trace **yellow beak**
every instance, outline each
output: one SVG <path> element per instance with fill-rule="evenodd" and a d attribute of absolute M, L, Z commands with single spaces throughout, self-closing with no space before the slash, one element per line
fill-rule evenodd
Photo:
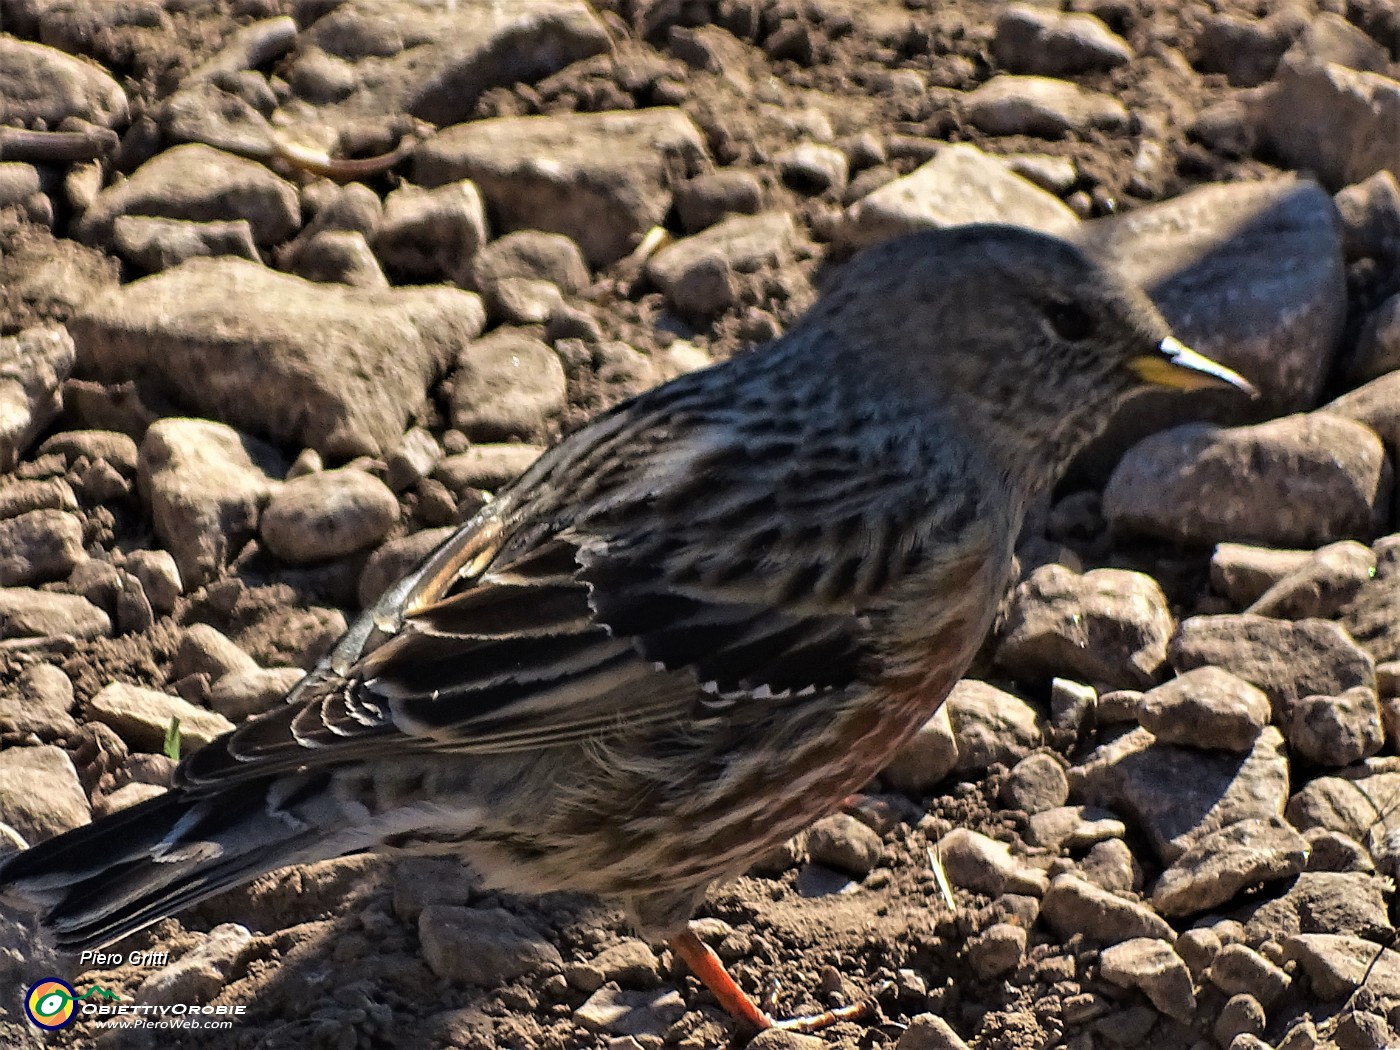
<path fill-rule="evenodd" d="M 1160 342 L 1156 353 L 1139 356 L 1129 361 L 1129 367 L 1145 382 L 1179 390 L 1190 391 L 1223 386 L 1233 387 L 1256 399 L 1260 392 L 1239 374 L 1191 349 L 1173 337 L 1167 337 Z"/>

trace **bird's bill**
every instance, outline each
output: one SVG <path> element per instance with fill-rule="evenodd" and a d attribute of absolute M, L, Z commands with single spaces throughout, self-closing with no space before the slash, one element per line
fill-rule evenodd
<path fill-rule="evenodd" d="M 1128 366 L 1145 382 L 1180 390 L 1190 391 L 1227 386 L 1240 390 L 1253 398 L 1259 396 L 1258 390 L 1239 374 L 1191 349 L 1170 335 L 1161 341 L 1155 353 L 1142 355 L 1131 360 Z"/>

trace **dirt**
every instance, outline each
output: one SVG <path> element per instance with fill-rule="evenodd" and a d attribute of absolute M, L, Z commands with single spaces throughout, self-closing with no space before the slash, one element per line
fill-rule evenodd
<path fill-rule="evenodd" d="M 717 162 L 758 173 L 776 207 L 793 212 L 816 243 L 844 202 L 804 196 L 780 184 L 770 161 L 794 140 L 794 121 L 823 113 L 838 139 L 867 133 L 898 148 L 856 177 L 865 188 L 909 171 L 924 159 L 923 140 L 970 141 L 996 154 L 1022 151 L 1073 156 L 1093 215 L 1112 213 L 1210 181 L 1252 180 L 1277 171 L 1258 160 L 1215 154 L 1189 139 L 1186 129 L 1196 113 L 1229 92 L 1223 76 L 1198 77 L 1182 67 L 1201 20 L 1212 11 L 1255 17 L 1275 7 L 1263 0 L 1100 2 L 1086 4 L 1129 40 L 1139 57 L 1111 72 L 1078 76 L 1077 83 L 1118 96 L 1171 150 L 1166 178 L 1144 195 L 1130 192 L 1139 134 L 1093 134 L 1057 140 L 987 137 L 958 122 L 945 92 L 973 88 L 997 71 L 987 48 L 1000 3 L 869 0 L 698 4 L 613 0 L 596 4 L 622 36 L 613 53 L 577 64 L 541 83 L 489 91 L 478 105 L 478 117 L 650 105 L 667 77 L 685 85 L 681 105 L 703 130 Z M 619 912 L 593 900 L 483 894 L 464 875 L 456 887 L 422 884 L 419 870 L 385 858 L 354 857 L 265 876 L 126 940 L 122 951 L 165 950 L 175 959 L 218 923 L 240 922 L 255 939 L 211 1002 L 247 1007 L 229 1031 L 102 1031 L 86 1020 L 51 1043 L 71 1047 L 186 1047 L 204 1050 L 275 1050 L 279 1048 L 608 1048 L 721 1046 L 744 1039 L 697 980 L 663 954 L 660 979 L 680 990 L 687 1011 L 678 1022 L 636 1040 L 582 1030 L 572 1018 L 588 993 L 546 974 L 493 987 L 465 987 L 437 977 L 423 961 L 411 899 L 419 890 L 505 908 L 545 935 L 571 964 L 630 938 Z M 851 1050 L 893 1045 L 912 1016 L 932 1011 L 979 1048 L 1191 1047 L 1207 1039 L 1222 1002 L 1203 995 L 1197 1022 L 1186 1026 L 1150 1011 L 1140 996 L 1100 980 L 1095 950 L 1033 924 L 1022 963 L 1003 979 L 979 979 L 961 954 L 967 939 L 1004 916 L 1001 905 L 961 891 L 949 907 L 931 870 L 930 850 L 955 823 L 1015 842 L 1025 815 L 999 809 L 997 769 L 936 798 L 892 799 L 905 818 L 884 831 L 885 854 L 874 873 L 834 894 L 805 894 L 796 863 L 773 877 L 749 876 L 712 890 L 699 916 L 729 925 L 717 947 L 743 986 L 758 993 L 777 981 L 776 1014 L 793 1016 L 874 995 L 875 1016 L 821 1033 L 826 1046 Z M 112 679 L 169 689 L 179 625 L 211 622 L 265 666 L 310 664 L 350 616 L 357 565 L 299 574 L 256 564 L 239 567 L 250 589 L 213 587 L 182 601 L 171 620 L 148 632 L 46 652 L 0 651 L 0 681 L 11 682 L 27 661 L 54 656 L 75 683 L 79 706 Z M 137 111 L 149 110 L 238 24 L 306 5 L 272 0 L 166 3 L 172 14 L 162 30 L 130 24 L 88 33 L 80 3 L 60 47 L 88 55 L 125 80 Z M 0 223 L 0 334 L 68 317 L 76 304 L 53 293 L 77 283 L 94 289 L 118 277 L 114 260 L 7 215 Z M 813 299 L 820 252 L 811 248 L 784 270 L 747 278 L 738 304 L 709 325 L 681 333 L 719 357 L 777 332 Z M 794 59 L 739 45 L 716 72 L 696 71 L 667 51 L 665 30 L 637 32 L 677 8 L 714 11 L 722 24 L 797 22 Z M 676 325 L 655 293 L 633 294 L 631 275 L 621 266 L 601 276 L 590 307 L 608 335 L 649 354 L 663 349 L 655 324 Z M 1202 560 L 1159 549 L 1110 549 L 1085 545 L 1095 564 L 1139 564 L 1158 574 L 1180 608 L 1205 602 Z M 591 381 L 575 379 L 566 429 L 632 390 Z M 118 546 L 148 543 L 151 527 L 135 500 L 114 508 L 105 526 Z M 77 985 L 101 984 L 129 1002 L 152 968 L 125 966 L 77 973 Z M 66 741 L 100 779 L 102 740 Z M 904 68 L 922 72 L 933 89 L 910 92 L 893 75 Z M 25 34 L 24 3 L 5 8 L 5 30 Z M 9 1024 L 6 1038 L 40 1045 L 33 1030 Z M 1348 1008 L 1334 1004 L 1315 1013 L 1320 1021 Z M 81 280 L 47 278 L 58 267 Z M 1356 20 L 1383 19 L 1367 7 Z"/>

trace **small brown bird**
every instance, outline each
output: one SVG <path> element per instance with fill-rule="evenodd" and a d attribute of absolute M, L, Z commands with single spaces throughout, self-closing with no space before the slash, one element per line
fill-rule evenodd
<path fill-rule="evenodd" d="M 1047 489 L 1129 393 L 1149 383 L 1185 389 L 1248 383 L 1178 343 L 1144 294 L 1067 243 L 1017 228 L 972 226 L 910 236 L 872 248 L 843 268 L 820 301 L 784 337 L 624 402 L 560 443 L 362 616 L 279 709 L 253 719 L 184 760 L 170 792 L 37 845 L 0 866 L 0 882 L 42 906 L 42 924 L 62 950 L 100 946 L 265 871 L 369 849 L 455 854 L 490 884 L 511 891 L 585 891 L 621 902 L 640 934 L 669 942 L 733 1016 L 761 1028 L 774 1023 L 731 979 L 687 923 L 710 884 L 742 874 L 757 856 L 831 810 L 875 775 L 938 707 L 970 662 L 1009 583 L 1014 543 L 1027 505 Z"/>

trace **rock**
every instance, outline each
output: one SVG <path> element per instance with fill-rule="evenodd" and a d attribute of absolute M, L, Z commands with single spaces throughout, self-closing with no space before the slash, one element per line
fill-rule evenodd
<path fill-rule="evenodd" d="M 241 218 L 230 221 L 196 221 L 140 215 L 120 214 L 112 222 L 112 242 L 117 254 L 145 273 L 153 273 L 173 268 L 191 258 L 233 256 L 256 262 L 260 260 L 251 225 L 247 219 Z"/>
<path fill-rule="evenodd" d="M 645 989 L 654 987 L 661 983 L 660 963 L 651 948 L 644 942 L 637 940 L 626 940 L 599 953 L 588 965 L 600 975 L 600 984 L 614 981 L 624 987 Z"/>
<path fill-rule="evenodd" d="M 1266 819 L 1246 819 L 1227 826 L 1200 839 L 1161 874 L 1152 896 L 1153 906 L 1164 915 L 1177 916 L 1200 913 L 1227 903 L 1243 890 L 1259 884 L 1292 877 L 1303 870 L 1309 852 L 1306 841 L 1279 816 Z"/>
<path fill-rule="evenodd" d="M 1291 976 L 1278 966 L 1244 944 L 1231 944 L 1219 949 L 1210 960 L 1207 976 L 1211 983 L 1228 995 L 1249 994 L 1266 1007 L 1271 1007 L 1283 997 L 1293 982 Z"/>
<path fill-rule="evenodd" d="M 83 527 L 78 517 L 63 511 L 46 509 L 33 511 L 0 521 L 0 587 L 35 584 L 64 578 L 87 556 L 83 548 Z"/>
<path fill-rule="evenodd" d="M 992 42 L 992 55 L 1001 66 L 1014 73 L 1054 76 L 1069 75 L 1113 68 L 1133 58 L 1133 50 L 1125 40 L 1110 30 L 1100 19 L 1089 14 L 1066 14 L 1022 4 L 1014 4 L 1003 9 L 998 17 Z"/>
<path fill-rule="evenodd" d="M 217 680 L 225 675 L 259 670 L 257 662 L 230 639 L 209 624 L 194 623 L 184 630 L 171 665 L 172 676 L 177 679 L 200 673 L 208 675 L 210 679 Z"/>
<path fill-rule="evenodd" d="M 1391 371 L 1354 389 L 1322 407 L 1318 411 L 1351 419 L 1370 428 L 1383 440 L 1393 458 L 1400 450 L 1400 371 Z M 1400 323 L 1400 295 L 1393 299 L 1397 323 Z M 1397 340 L 1396 364 L 1400 364 L 1400 340 Z M 1400 326 L 1396 334 L 1400 337 Z M 1379 310 L 1372 318 L 1379 316 Z"/>
<path fill-rule="evenodd" d="M 777 265 L 790 256 L 797 235 L 792 216 L 785 212 L 767 212 L 756 215 L 738 215 L 722 221 L 698 234 L 678 240 L 662 249 L 649 259 L 646 268 L 647 277 L 662 290 L 677 311 L 687 316 L 704 318 L 723 311 L 735 302 L 734 275 Z M 712 270 L 720 274 L 717 283 L 708 276 Z"/>
<path fill-rule="evenodd" d="M 839 195 L 846 187 L 849 175 L 848 161 L 844 153 L 831 146 L 810 142 L 801 144 L 778 155 L 775 161 L 784 183 L 797 192 L 810 196 L 819 196 L 824 193 Z"/>
<path fill-rule="evenodd" d="M 298 36 L 296 49 L 283 74 L 315 122 L 354 125 L 367 119 L 376 125 L 404 113 L 440 126 L 470 119 L 481 95 L 492 87 L 534 82 L 608 48 L 609 32 L 584 0 L 474 0 L 446 5 L 386 6 L 377 0 L 350 0 L 318 14 Z"/>
<path fill-rule="evenodd" d="M 497 491 L 512 482 L 532 464 L 545 450 L 544 446 L 512 443 L 494 444 L 475 444 L 465 452 L 447 457 L 440 461 L 433 476 L 456 494 L 470 488 Z"/>
<path fill-rule="evenodd" d="M 161 753 L 173 719 L 178 719 L 182 754 L 188 754 L 233 728 L 232 723 L 219 714 L 197 707 L 178 697 L 120 682 L 112 682 L 92 697 L 87 706 L 90 717 L 110 727 L 129 745 L 138 750 Z"/>
<path fill-rule="evenodd" d="M 1010 808 L 1034 814 L 1063 806 L 1068 796 L 1068 782 L 1062 763 L 1051 754 L 1042 752 L 1030 755 L 1016 763 L 1003 783 L 1000 792 L 1001 801 Z"/>
<path fill-rule="evenodd" d="M 368 607 L 391 586 L 424 561 L 429 554 L 457 531 L 451 526 L 422 530 L 413 534 L 396 538 L 384 544 L 370 557 L 361 574 L 358 586 L 358 596 L 362 607 Z"/>
<path fill-rule="evenodd" d="M 1196 1000 L 1190 974 L 1185 964 L 1167 941 L 1144 937 L 1132 939 L 1105 949 L 1100 956 L 1100 973 L 1104 979 L 1121 987 L 1140 989 L 1159 1011 L 1185 1024 L 1194 1019 L 1196 1011 Z"/>
<path fill-rule="evenodd" d="M 1165 865 L 1170 864 L 1207 835 L 1245 819 L 1268 819 L 1282 814 L 1288 793 L 1288 770 L 1281 733 L 1266 726 L 1247 757 L 1224 752 L 1207 752 L 1158 743 L 1148 729 L 1136 729 L 1098 748 L 1068 772 L 1072 797 L 1106 807 L 1135 821 Z"/>
<path fill-rule="evenodd" d="M 418 146 L 414 156 L 415 178 L 426 187 L 466 178 L 475 181 L 494 219 L 504 230 L 536 229 L 563 234 L 576 242 L 592 266 L 604 266 L 623 257 L 647 230 L 661 222 L 671 204 L 671 184 L 677 173 L 694 174 L 705 157 L 704 137 L 680 110 L 662 107 L 643 110 L 484 119 L 444 129 Z"/>
<path fill-rule="evenodd" d="M 117 128 L 126 125 L 130 116 L 127 98 L 120 85 L 94 63 L 82 60 L 55 48 L 16 39 L 8 34 L 0 37 L 0 125 L 32 127 L 37 123 L 56 129 L 65 119 L 73 118 L 108 128 Z"/>
<path fill-rule="evenodd" d="M 1303 785 L 1288 803 L 1286 815 L 1290 823 L 1306 835 L 1315 829 L 1336 831 L 1357 843 L 1377 844 L 1392 836 L 1400 826 L 1400 812 L 1391 803 L 1400 796 L 1400 773 L 1377 773 L 1372 775 L 1349 778 L 1334 776 L 1320 776 Z"/>
<path fill-rule="evenodd" d="M 1283 944 L 1284 958 L 1295 963 L 1298 969 L 1308 980 L 1314 994 L 1327 1001 L 1342 1001 L 1347 999 L 1365 982 L 1370 993 L 1379 997 L 1393 998 L 1400 993 L 1400 955 L 1380 948 L 1373 940 L 1346 934 L 1306 933 L 1290 937 Z"/>
<path fill-rule="evenodd" d="M 80 596 L 15 587 L 0 589 L 0 639 L 24 637 L 63 637 L 90 638 L 111 635 L 112 623 L 104 611 Z"/>
<path fill-rule="evenodd" d="M 94 818 L 101 818 L 139 804 L 167 793 L 165 788 L 143 783 L 131 782 L 107 794 L 94 798 L 92 811 Z"/>
<path fill-rule="evenodd" d="M 247 220 L 256 244 L 266 246 L 286 240 L 301 226 L 300 202 L 295 188 L 263 165 L 195 142 L 164 150 L 135 171 L 129 178 L 102 191 L 74 225 L 74 234 L 85 243 L 97 245 L 110 241 L 117 217 L 125 215 L 143 215 L 199 222 Z"/>
<path fill-rule="evenodd" d="M 416 283 L 448 282 L 466 286 L 474 264 L 488 237 L 485 207 L 476 186 L 469 180 L 456 180 L 427 190 L 406 183 L 388 194 L 384 202 L 384 216 L 373 236 L 373 249 L 386 268 L 397 277 Z"/>
<path fill-rule="evenodd" d="M 0 693 L 0 732 L 27 733 L 50 739 L 77 733 L 78 727 L 72 715 L 74 693 L 71 681 L 61 669 L 50 663 L 37 663 L 26 667 L 15 682 Z"/>
<path fill-rule="evenodd" d="M 62 408 L 61 387 L 72 371 L 76 358 L 73 341 L 64 328 L 29 328 L 15 336 L 0 338 L 0 473 L 12 471 L 35 437 L 52 422 Z"/>
<path fill-rule="evenodd" d="M 1067 81 L 1041 76 L 1018 76 L 1003 74 L 991 78 L 961 99 L 961 110 L 966 120 L 989 136 L 1024 135 L 1056 139 L 1070 133 L 1081 134 L 1094 130 L 1121 132 L 1128 128 L 1131 116 L 1121 102 L 1111 96 L 1087 90 Z"/>
<path fill-rule="evenodd" d="M 70 430 L 53 434 L 41 444 L 36 454 L 38 458 L 50 455 L 61 455 L 70 471 L 83 459 L 93 462 L 102 461 L 108 463 L 124 476 L 135 476 L 138 462 L 138 447 L 135 441 L 125 434 L 107 430 Z"/>
<path fill-rule="evenodd" d="M 1318 765 L 1335 768 L 1346 766 L 1378 753 L 1385 741 L 1378 698 L 1375 689 L 1365 686 L 1356 686 L 1335 696 L 1305 696 L 1286 703 L 1281 724 L 1290 746 L 1298 756 Z"/>
<path fill-rule="evenodd" d="M 451 905 L 431 904 L 422 908 L 418 922 L 419 935 L 424 959 L 431 970 L 441 978 L 462 984 L 490 987 L 533 973 L 557 972 L 564 963 L 557 949 L 525 922 L 501 908 L 473 909 Z"/>
<path fill-rule="evenodd" d="M 1047 881 L 1045 873 L 1014 858 L 1007 845 L 965 828 L 956 828 L 938 841 L 937 852 L 950 880 L 956 885 L 974 892 L 997 896 L 1005 892 L 1022 893 L 1038 896 L 1045 892 Z"/>
<path fill-rule="evenodd" d="M 1315 63 L 1290 61 L 1281 65 L 1278 76 L 1263 99 L 1257 115 L 1261 140 L 1287 167 L 1314 172 L 1324 184 L 1334 189 L 1358 182 L 1382 170 L 1400 171 L 1400 139 L 1389 132 L 1400 123 L 1400 82 L 1380 74 L 1354 70 L 1333 62 Z"/>
<path fill-rule="evenodd" d="M 1225 73 L 1232 86 L 1249 87 L 1263 84 L 1272 77 L 1281 57 L 1304 28 L 1305 23 L 1296 10 L 1282 10 L 1267 18 L 1256 20 L 1239 18 L 1229 14 L 1213 14 L 1205 18 L 1196 41 L 1196 63 L 1203 71 Z"/>
<path fill-rule="evenodd" d="M 1126 826 L 1106 811 L 1078 806 L 1059 806 L 1032 814 L 1025 832 L 1026 840 L 1033 845 L 1057 853 L 1067 850 L 1079 850 L 1110 839 L 1123 837 L 1126 833 Z"/>
<path fill-rule="evenodd" d="M 312 282 L 336 283 L 358 288 L 385 289 L 389 284 L 364 235 L 357 231 L 326 230 L 306 240 L 298 253 L 291 271 Z"/>
<path fill-rule="evenodd" d="M 965 143 L 941 148 L 934 157 L 908 175 L 885 184 L 848 207 L 840 231 L 841 240 L 853 249 L 921 230 L 984 222 L 1018 225 L 1061 237 L 1073 233 L 1079 223 L 1073 212 L 1056 197 L 1028 181 L 1009 172 L 998 160 Z"/>
<path fill-rule="evenodd" d="M 956 684 L 944 704 L 948 712 L 953 734 L 957 742 L 957 759 L 955 770 L 959 772 L 982 772 L 995 763 L 1013 763 L 1041 744 L 1042 740 L 1035 710 L 1018 697 L 980 681 L 965 679 Z"/>
<path fill-rule="evenodd" d="M 1373 536 L 1388 516 L 1392 477 L 1382 442 L 1367 428 L 1346 419 L 1317 413 L 1285 417 L 1253 426 L 1223 428 L 1205 424 L 1185 425 L 1148 437 L 1131 448 L 1114 471 L 1104 494 L 1104 513 L 1115 530 L 1201 544 L 1241 539 L 1278 546 L 1320 546 L 1340 539 Z"/>
<path fill-rule="evenodd" d="M 513 281 L 546 282 L 564 295 L 574 295 L 584 290 L 590 281 L 589 269 L 578 246 L 566 236 L 534 230 L 522 230 L 504 236 L 486 245 L 473 264 L 471 275 L 474 285 L 485 297 L 495 313 L 501 313 L 501 307 L 510 294 Z"/>
<path fill-rule="evenodd" d="M 455 350 L 481 332 L 485 312 L 474 294 L 444 287 L 376 290 L 310 283 L 239 259 L 193 260 L 173 270 L 125 285 L 91 302 L 70 323 L 83 371 L 111 383 L 136 375 L 155 394 L 212 414 L 245 430 L 317 450 L 332 459 L 378 454 L 398 443 L 409 420 L 423 405 L 430 385 L 443 374 Z"/>
<path fill-rule="evenodd" d="M 1147 692 L 1139 709 L 1139 721 L 1164 744 L 1179 744 L 1199 748 L 1248 753 L 1262 730 L 1271 720 L 1271 707 L 1268 697 L 1258 688 L 1218 667 L 1204 666 L 1190 671 Z"/>
<path fill-rule="evenodd" d="M 63 832 L 89 823 L 91 819 L 90 807 L 71 758 L 63 748 L 51 745 L 31 747 L 12 746 L 0 751 L 0 820 L 20 834 L 28 845 L 32 845 Z"/>
<path fill-rule="evenodd" d="M 1280 941 L 1297 933 L 1371 934 L 1389 928 L 1384 895 L 1385 881 L 1373 875 L 1352 873 L 1302 872 L 1282 896 L 1262 903 L 1250 915 L 1245 927 L 1245 941 L 1255 944 L 1268 940 Z"/>
<path fill-rule="evenodd" d="M 280 667 L 276 668 L 257 668 L 229 673 L 217 678 L 209 692 L 208 703 L 214 711 L 234 723 L 271 710 L 279 706 L 288 693 L 305 675 L 300 668 Z"/>
<path fill-rule="evenodd" d="M 689 234 L 694 234 L 720 221 L 729 214 L 755 214 L 762 208 L 763 190 L 758 180 L 751 172 L 729 169 L 699 175 L 678 185 L 674 192 L 675 204 L 682 228 Z"/>
<path fill-rule="evenodd" d="M 382 481 L 360 470 L 348 468 L 307 475 L 287 481 L 271 496 L 259 523 L 260 534 L 270 551 L 282 560 L 294 564 L 307 564 L 341 557 L 379 543 L 398 519 L 399 505 L 392 491 Z"/>
<path fill-rule="evenodd" d="M 80 509 L 73 488 L 62 478 L 46 478 L 34 480 L 19 480 L 0 485 L 0 519 L 10 519 L 35 510 L 51 509 L 75 512 Z"/>
<path fill-rule="evenodd" d="M 629 991 L 620 989 L 614 982 L 603 986 L 573 1013 L 574 1020 L 588 1029 L 624 1035 L 641 1035 L 660 1036 L 685 1014 L 685 1005 L 676 989 L 660 989 L 652 991 Z"/>
<path fill-rule="evenodd" d="M 1175 625 L 1163 593 L 1151 576 L 1117 569 L 1098 569 L 1082 575 L 1052 563 L 1035 570 L 1014 592 L 1004 620 L 996 656 L 997 662 L 1021 680 L 1033 680 L 1043 675 L 1066 674 L 1108 688 L 1146 688 L 1159 678 L 1166 659 L 1167 642 Z"/>
<path fill-rule="evenodd" d="M 1174 938 L 1174 933 L 1166 922 L 1144 905 L 1109 892 L 1072 874 L 1061 874 L 1051 882 L 1042 902 L 1041 915 L 1062 938 L 1080 934 L 1087 939 L 1102 944 L 1116 944 L 1140 937 Z"/>
<path fill-rule="evenodd" d="M 1377 556 L 1375 576 L 1364 584 L 1351 603 L 1341 611 L 1338 620 L 1351 638 L 1377 661 L 1391 661 L 1400 656 L 1400 541 L 1393 537 L 1385 537 L 1375 543 L 1373 549 Z M 1368 684 L 1363 682 L 1349 684 Z"/>
<path fill-rule="evenodd" d="M 1120 838 L 1110 838 L 1095 844 L 1077 865 L 1079 874 L 1088 882 L 1106 891 L 1121 894 L 1139 889 L 1142 884 L 1142 871 L 1130 849 Z"/>
<path fill-rule="evenodd" d="M 1204 185 L 1176 197 L 1081 225 L 1079 241 L 1102 254 L 1148 292 L 1182 342 L 1241 373 L 1259 387 L 1265 405 L 1276 413 L 1309 409 L 1315 406 L 1341 340 L 1346 314 L 1345 278 L 1335 209 L 1327 195 L 1312 182 L 1281 178 L 1274 181 Z M 1166 392 L 1136 398 L 1101 441 L 1119 450 L 1135 438 L 1207 414 L 1220 421 L 1242 422 L 1255 407 L 1231 391 L 1185 397 Z"/>
<path fill-rule="evenodd" d="M 1385 48 L 1340 15 L 1329 11 L 1319 11 L 1316 16 L 1308 20 L 1302 32 L 1283 55 L 1288 64 L 1315 65 L 1333 62 L 1355 70 L 1384 73 L 1389 63 L 1389 56 Z"/>
<path fill-rule="evenodd" d="M 39 170 L 34 165 L 16 162 L 0 163 L 0 207 L 15 208 L 31 222 L 51 227 L 53 221 L 53 202 L 43 191 Z"/>
<path fill-rule="evenodd" d="M 160 1005 L 179 1003 L 206 1004 L 240 976 L 255 948 L 253 936 L 246 927 L 233 923 L 225 923 L 212 928 L 199 945 L 167 966 L 161 967 L 140 983 L 137 992 L 142 1002 Z"/>
<path fill-rule="evenodd" d="M 1024 928 L 1010 923 L 995 923 L 968 941 L 965 948 L 968 963 L 976 974 L 984 980 L 989 980 L 1007 973 L 1018 966 L 1027 946 L 1028 934 Z"/>
<path fill-rule="evenodd" d="M 500 329 L 466 346 L 459 357 L 452 398 L 452 424 L 473 439 L 487 441 L 506 439 L 543 440 L 548 436 L 550 418 L 567 407 L 566 375 L 557 354 L 543 342 L 519 331 Z"/>
<path fill-rule="evenodd" d="M 1353 541 L 1342 541 L 1319 549 L 1308 562 L 1274 584 L 1247 609 L 1249 613 L 1281 619 L 1334 618 L 1355 598 L 1365 583 L 1375 575 L 1376 557 L 1368 547 Z"/>
<path fill-rule="evenodd" d="M 1220 667 L 1261 688 L 1269 697 L 1276 712 L 1282 712 L 1287 704 L 1307 695 L 1336 696 L 1358 685 L 1374 689 L 1374 663 L 1337 624 L 1322 620 L 1278 621 L 1248 614 L 1194 617 L 1183 621 L 1168 651 L 1172 663 L 1179 673 L 1207 665 Z"/>
<path fill-rule="evenodd" d="M 807 848 L 811 861 L 859 878 L 866 876 L 878 865 L 883 851 L 883 844 L 879 835 L 866 825 L 849 814 L 839 813 L 823 818 L 811 826 L 806 835 Z"/>
<path fill-rule="evenodd" d="M 969 1050 L 968 1046 L 944 1019 L 933 1013 L 923 1013 L 913 1017 L 895 1045 L 894 1050 Z"/>
<path fill-rule="evenodd" d="M 225 425 L 205 420 L 168 418 L 151 425 L 140 447 L 140 484 L 150 506 L 156 534 L 174 557 L 182 579 L 196 586 L 212 580 L 255 533 L 259 514 L 275 485 L 268 472 L 277 470 L 275 451 Z"/>
<path fill-rule="evenodd" d="M 1349 376 L 1354 382 L 1374 379 L 1381 384 L 1400 367 L 1400 293 L 1384 301 L 1368 315 L 1359 334 L 1355 353 L 1350 363 Z M 1372 409 L 1372 415 L 1383 424 L 1393 417 L 1393 405 L 1390 411 Z M 1350 416 L 1355 419 L 1354 412 L 1345 412 Z"/>
<path fill-rule="evenodd" d="M 946 702 L 918 731 L 903 744 L 893 760 L 886 766 L 880 776 L 892 786 L 909 794 L 921 794 L 931 789 L 955 769 L 960 754 Z"/>
<path fill-rule="evenodd" d="M 159 615 L 169 615 L 183 591 L 183 586 L 178 567 L 172 555 L 164 550 L 149 550 L 140 549 L 127 552 L 124 568 L 139 581 L 154 611 Z"/>
<path fill-rule="evenodd" d="M 1366 179 L 1343 188 L 1333 197 L 1342 231 L 1344 253 L 1348 261 L 1363 258 L 1385 259 L 1400 247 L 1400 183 L 1392 172 L 1382 169 Z"/>

